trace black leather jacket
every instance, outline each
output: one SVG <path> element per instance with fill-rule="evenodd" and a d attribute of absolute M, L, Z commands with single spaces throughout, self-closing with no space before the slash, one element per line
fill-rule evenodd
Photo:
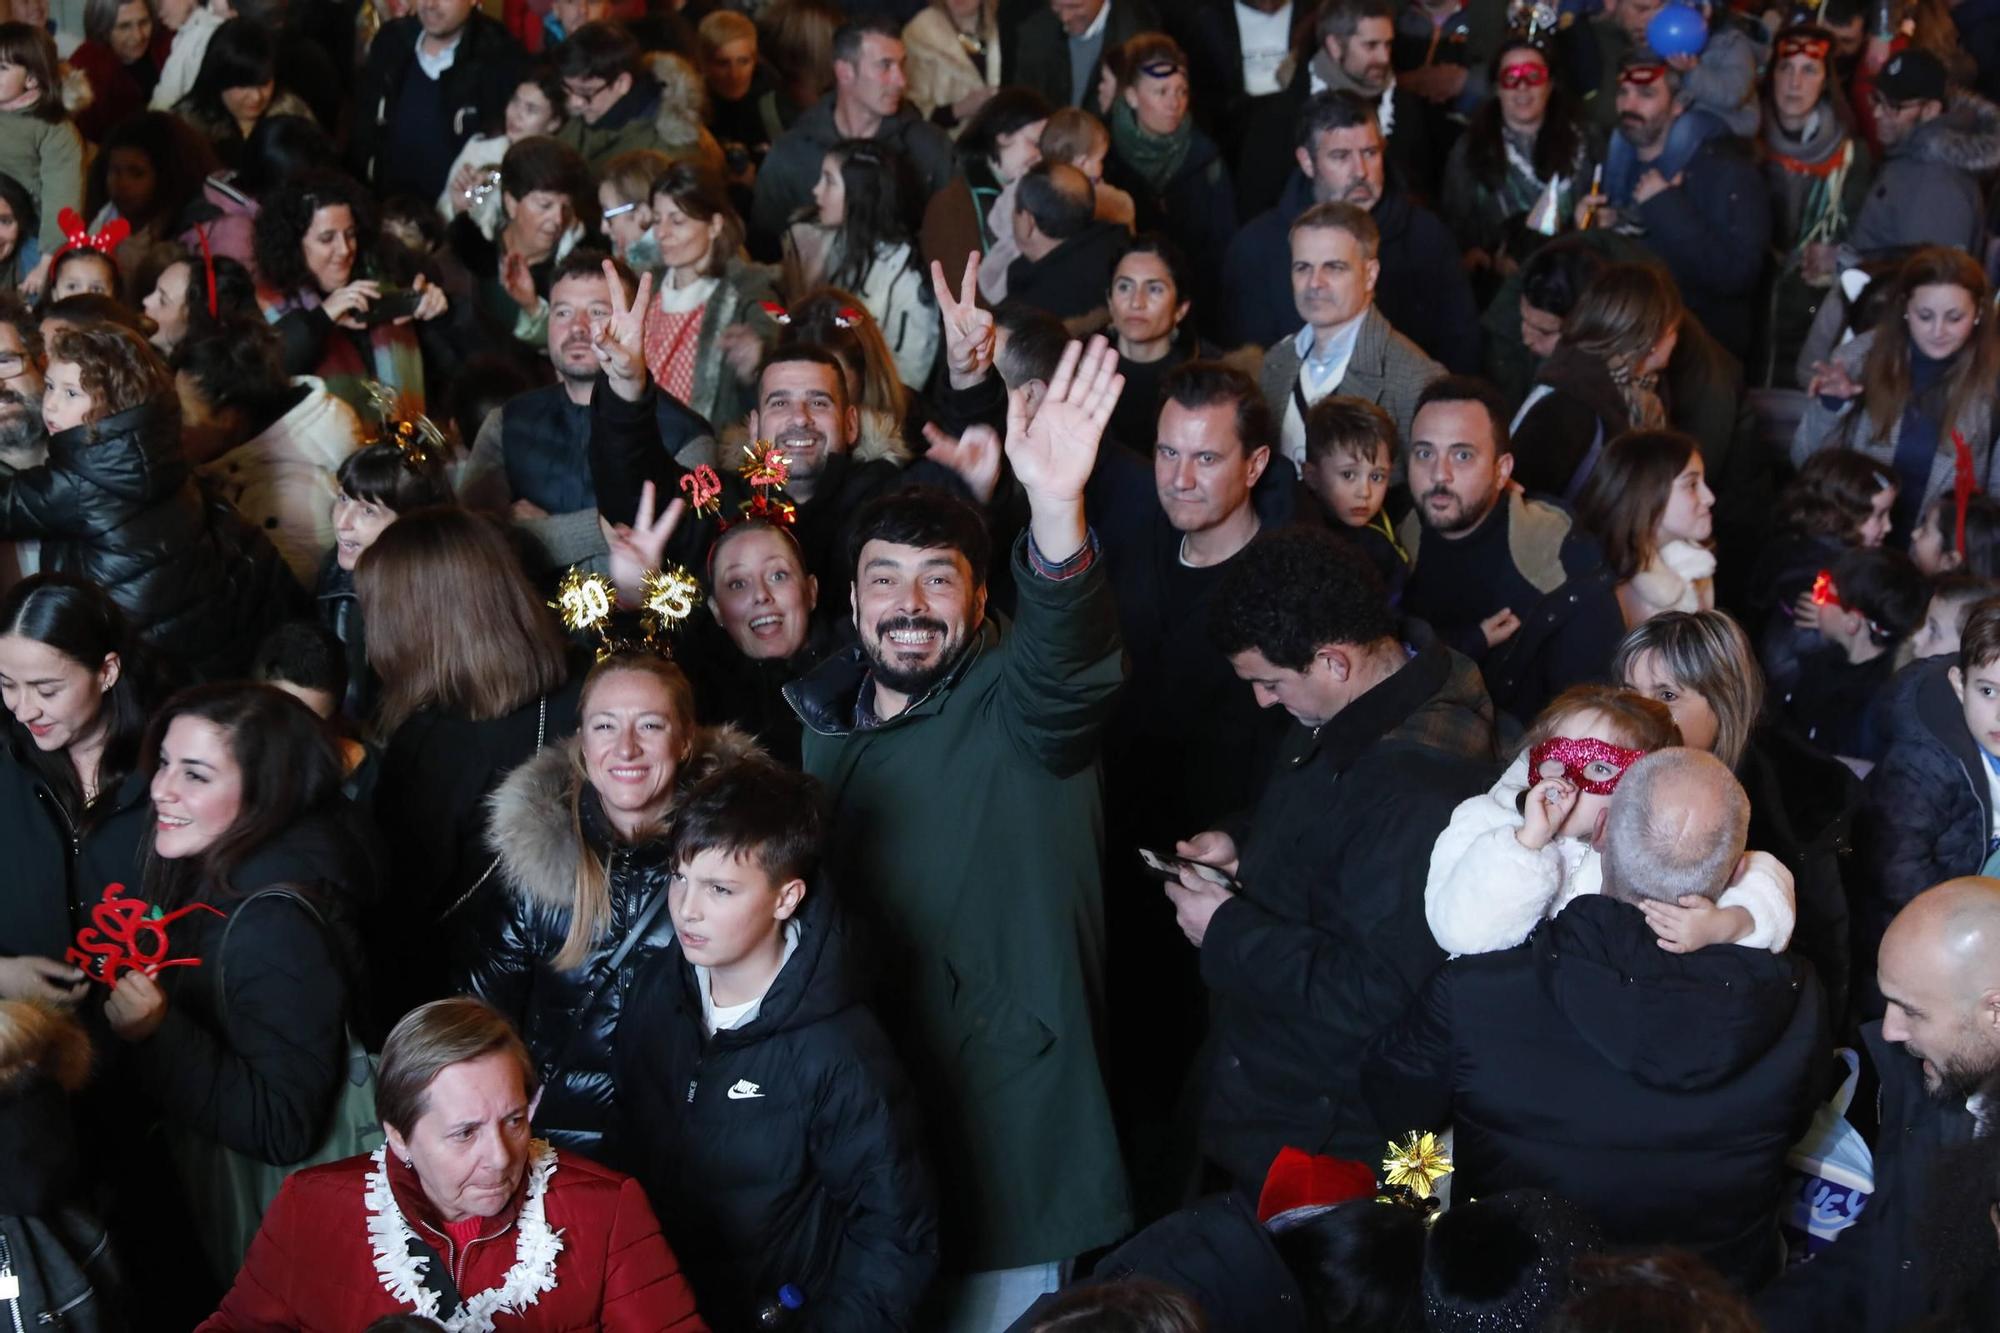
<path fill-rule="evenodd" d="M 545 1085 L 535 1129 L 561 1148 L 603 1161 L 604 1137 L 616 1103 L 611 1042 L 631 983 L 641 964 L 670 943 L 674 934 L 664 898 L 673 867 L 669 839 L 659 837 L 631 846 L 615 839 L 597 798 L 580 773 L 574 740 L 547 748 L 514 770 L 488 800 L 488 842 L 500 858 L 497 875 L 507 891 L 483 896 L 480 946 L 459 988 L 488 1001 L 516 1023 Z M 561 971 L 552 964 L 568 933 L 579 863 L 587 850 L 607 863 L 611 914 L 584 965 Z M 700 730 L 693 757 L 680 768 L 676 785 L 684 788 L 722 760 L 749 752 L 750 742 L 732 727 Z M 661 904 L 613 976 L 609 961 L 654 898 Z"/>
<path fill-rule="evenodd" d="M 230 675 L 243 670 L 263 630 L 303 608 L 305 594 L 263 534 L 245 523 L 225 501 L 203 497 L 180 451 L 178 406 L 167 400 L 148 403 L 50 436 L 48 464 L 0 478 L 0 538 L 41 540 L 43 569 L 73 574 L 97 584 L 114 599 L 143 638 L 204 676 Z"/>

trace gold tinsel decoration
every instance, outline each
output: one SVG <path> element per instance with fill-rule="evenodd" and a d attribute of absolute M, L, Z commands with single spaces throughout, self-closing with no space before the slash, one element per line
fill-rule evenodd
<path fill-rule="evenodd" d="M 1412 1131 L 1400 1143 L 1390 1142 L 1383 1164 L 1383 1181 L 1385 1186 L 1407 1188 L 1420 1199 L 1431 1199 L 1437 1181 L 1452 1172 L 1454 1166 L 1441 1141 L 1435 1133 Z"/>

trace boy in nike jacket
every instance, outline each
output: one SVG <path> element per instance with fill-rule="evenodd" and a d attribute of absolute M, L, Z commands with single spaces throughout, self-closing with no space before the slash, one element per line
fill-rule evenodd
<path fill-rule="evenodd" d="M 726 766 L 696 786 L 675 814 L 676 872 L 668 900 L 677 938 L 641 969 L 624 1009 L 615 1046 L 625 1150 L 713 1328 L 749 1328 L 762 1306 L 803 1297 L 797 1326 L 817 1332 L 910 1329 L 937 1262 L 936 1207 L 929 1170 L 921 1158 L 909 1089 L 887 1039 L 855 993 L 847 931 L 817 870 L 824 837 L 818 782 L 760 757 Z"/>

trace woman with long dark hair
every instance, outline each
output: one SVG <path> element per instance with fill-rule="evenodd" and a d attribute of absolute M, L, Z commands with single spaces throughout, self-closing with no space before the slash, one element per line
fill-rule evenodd
<path fill-rule="evenodd" d="M 61 959 L 91 903 L 79 889 L 78 864 L 84 845 L 115 823 L 111 838 L 137 841 L 144 791 L 124 788 L 139 760 L 154 685 L 152 665 L 114 602 L 93 584 L 62 574 L 40 574 L 15 585 L 0 602 L 0 699 L 10 716 L 4 750 L 0 750 L 0 833 L 8 850 L 7 888 L 0 895 L 0 998 L 67 1004 L 81 997 L 82 974 Z"/>
<path fill-rule="evenodd" d="M 418 332 L 445 314 L 449 304 L 442 289 L 434 286 L 409 257 L 382 241 L 369 194 L 358 183 L 336 173 L 309 171 L 267 193 L 255 223 L 255 253 L 261 299 L 283 341 L 288 374 L 313 374 L 327 381 L 328 389 L 363 413 L 372 410 L 364 383 L 373 379 L 396 391 L 407 413 L 423 411 L 426 359 L 452 356 L 435 337 L 420 349 Z M 409 313 L 379 314 L 374 308 L 406 281 Z"/>
<path fill-rule="evenodd" d="M 223 23 L 210 40 L 192 90 L 174 106 L 175 112 L 207 136 L 224 162 L 234 166 L 258 123 L 265 117 L 290 116 L 313 119 L 307 104 L 290 90 L 278 87 L 276 79 L 276 41 L 270 29 L 256 20 L 235 17 Z"/>
<path fill-rule="evenodd" d="M 571 674 L 565 637 L 543 594 L 530 584 L 506 535 L 491 521 L 462 509 L 434 508 L 398 517 L 369 546 L 354 569 L 359 609 L 367 627 L 367 659 L 381 683 L 376 723 L 385 745 L 375 807 L 409 928 L 403 934 L 410 956 L 386 978 L 402 989 L 392 1013 L 442 993 L 452 952 L 468 944 L 472 909 L 480 892 L 496 894 L 495 859 L 484 843 L 485 799 L 508 771 L 576 730 L 579 679 Z"/>
<path fill-rule="evenodd" d="M 963 188 L 977 228 L 975 248 L 987 254 L 1003 239 L 1012 246 L 1013 188 L 1021 177 L 1041 161 L 1040 138 L 1052 111 L 1043 97 L 1031 88 L 1005 87 L 996 90 L 959 132 L 957 144 L 963 184 L 956 181 L 946 189 L 948 196 Z"/>
<path fill-rule="evenodd" d="M 1684 309 L 1671 277 L 1654 265 L 1610 264 L 1589 285 L 1565 319 L 1559 344 L 1537 373 L 1535 383 L 1513 423 L 1514 480 L 1529 491 L 1573 500 L 1579 494 L 1609 442 L 1627 430 L 1658 430 L 1670 424 L 1659 380 L 1676 347 Z"/>
<path fill-rule="evenodd" d="M 1714 493 L 1707 486 L 1703 461 L 1696 440 L 1675 431 L 1633 431 L 1612 440 L 1578 501 L 1578 523 L 1598 538 L 1617 584 L 1616 593 L 1628 628 L 1666 611 L 1690 612 L 1713 609 L 1715 558 L 1712 550 Z"/>
<path fill-rule="evenodd" d="M 231 1169 L 229 1156 L 270 1167 L 290 1166 L 322 1152 L 349 1067 L 348 1029 L 365 986 L 354 923 L 375 902 L 370 863 L 349 827 L 339 760 L 329 731 L 302 702 L 270 686 L 235 683 L 195 687 L 168 700 L 147 730 L 143 763 L 154 823 L 139 848 L 137 895 L 164 914 L 173 956 L 201 959 L 200 966 L 124 972 L 111 988 L 104 1019 L 120 1042 L 120 1071 L 163 1119 L 168 1147 L 182 1177 L 190 1217 L 216 1280 L 227 1282 L 268 1198 L 231 1197 L 230 1184 L 254 1177 L 274 1194 L 278 1172 Z"/>
<path fill-rule="evenodd" d="M 868 140 L 844 140 L 826 153 L 813 194 L 815 212 L 797 222 L 785 233 L 785 292 L 794 299 L 820 286 L 841 287 L 856 294 L 882 330 L 905 385 L 926 385 L 940 342 L 941 325 L 927 277 L 920 272 L 907 207 L 903 164 L 894 151 Z"/>
<path fill-rule="evenodd" d="M 0 174 L 0 292 L 13 293 L 19 291 L 27 276 L 37 270 L 41 257 L 38 229 L 39 221 L 35 200 L 26 188 L 11 176 Z"/>
<path fill-rule="evenodd" d="M 1523 257 L 1516 242 L 1516 233 L 1540 207 L 1553 207 L 1551 228 L 1565 229 L 1579 199 L 1588 194 L 1596 155 L 1548 48 L 1534 40 L 1506 42 L 1491 65 L 1494 94 L 1476 110 L 1467 131 L 1451 149 L 1445 171 L 1441 211 L 1471 268 L 1492 268 L 1504 275 Z"/>
<path fill-rule="evenodd" d="M 1992 493 L 2000 479 L 1995 467 L 1995 384 L 2000 381 L 2000 336 L 1996 336 L 1992 292 L 1981 264 L 1961 250 L 1929 246 L 1910 256 L 1900 271 L 1895 299 L 1873 329 L 1847 343 L 1817 367 L 1791 449 L 1794 464 L 1831 447 L 1853 449 L 1889 466 L 1898 484 L 1891 541 L 1900 548 L 1908 543 L 1919 515 L 1937 498 L 1968 487 Z"/>

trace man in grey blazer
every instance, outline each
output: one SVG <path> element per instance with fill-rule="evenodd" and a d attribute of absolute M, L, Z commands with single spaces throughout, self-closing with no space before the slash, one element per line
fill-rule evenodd
<path fill-rule="evenodd" d="M 1338 201 L 1316 204 L 1299 215 L 1290 228 L 1291 284 L 1296 308 L 1304 323 L 1298 333 L 1281 339 L 1266 351 L 1259 383 L 1274 417 L 1281 421 L 1280 452 L 1303 468 L 1305 410 L 1331 392 L 1361 398 L 1385 408 L 1406 440 L 1420 393 L 1446 371 L 1394 328 L 1372 303 L 1380 272 L 1378 228 L 1367 210 Z"/>

